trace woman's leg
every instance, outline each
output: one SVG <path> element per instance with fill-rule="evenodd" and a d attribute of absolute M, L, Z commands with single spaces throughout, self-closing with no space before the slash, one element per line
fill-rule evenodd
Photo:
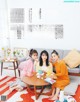
<path fill-rule="evenodd" d="M 15 90 L 20 91 L 24 90 L 22 89 L 24 88 L 19 85 L 17 85 L 13 87 L 10 87 L 9 91 L 10 90 L 11 93 L 15 88 Z"/>
<path fill-rule="evenodd" d="M 60 92 L 60 88 L 56 88 L 56 92 L 52 99 L 50 100 L 57 100 Z"/>
<path fill-rule="evenodd" d="M 55 91 L 55 87 L 52 92 L 52 95 L 48 97 L 50 98 L 50 99 L 54 97 Z"/>
<path fill-rule="evenodd" d="M 17 86 L 17 85 L 14 86 L 9 88 L 10 93 L 11 92 L 18 87 Z"/>
<path fill-rule="evenodd" d="M 16 90 L 18 91 L 22 91 L 23 89 L 23 87 L 19 85 L 17 85 Z"/>

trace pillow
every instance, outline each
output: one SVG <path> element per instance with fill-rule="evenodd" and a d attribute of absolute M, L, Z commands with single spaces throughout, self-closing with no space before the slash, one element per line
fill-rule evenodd
<path fill-rule="evenodd" d="M 75 95 L 76 91 L 78 87 L 78 83 L 72 82 L 64 88 L 64 94 L 67 95 Z"/>
<path fill-rule="evenodd" d="M 63 59 L 67 65 L 71 68 L 77 67 L 80 63 L 80 54 L 77 50 L 73 49 L 75 50 L 70 51 L 67 56 Z"/>

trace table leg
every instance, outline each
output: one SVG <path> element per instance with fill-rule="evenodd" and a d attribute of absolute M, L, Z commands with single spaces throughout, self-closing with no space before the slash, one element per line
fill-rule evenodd
<path fill-rule="evenodd" d="M 37 99 L 37 97 L 36 86 L 34 86 L 34 90 L 36 101 Z"/>
<path fill-rule="evenodd" d="M 34 93 L 30 88 L 28 84 L 27 87 L 28 91 L 35 94 L 36 101 L 38 99 L 40 95 L 51 95 L 52 91 L 52 89 L 50 92 L 42 93 L 45 87 L 46 86 L 42 86 L 41 90 L 39 91 L 41 92 L 37 92 L 37 88 L 36 87 L 38 86 L 34 86 Z"/>
<path fill-rule="evenodd" d="M 3 62 L 1 62 L 1 74 L 2 76 L 3 66 Z"/>
<path fill-rule="evenodd" d="M 18 61 L 16 61 L 17 69 L 18 67 Z"/>
<path fill-rule="evenodd" d="M 36 101 L 42 93 L 44 89 L 44 86 L 42 86 L 42 90 L 41 88 L 40 92 L 35 91 L 37 90 L 36 86 L 34 86 L 34 93 L 30 88 L 28 84 L 27 87 L 27 88 L 30 93 L 35 94 Z"/>
<path fill-rule="evenodd" d="M 53 90 L 52 85 L 51 86 L 51 90 L 49 92 L 43 93 L 41 94 L 44 95 L 50 96 L 51 95 Z"/>
<path fill-rule="evenodd" d="M 34 91 L 36 99 L 37 100 L 42 93 L 44 89 L 44 87 L 43 85 L 41 89 L 40 92 L 37 92 L 36 90 L 36 86 L 34 86 Z"/>
<path fill-rule="evenodd" d="M 16 69 L 15 62 L 13 62 L 14 70 L 15 76 L 16 78 Z"/>
<path fill-rule="evenodd" d="M 20 78 L 20 70 L 18 70 L 19 76 Z"/>
<path fill-rule="evenodd" d="M 32 93 L 33 95 L 34 93 L 35 92 L 31 90 L 30 85 L 27 85 L 27 88 L 28 92 Z"/>

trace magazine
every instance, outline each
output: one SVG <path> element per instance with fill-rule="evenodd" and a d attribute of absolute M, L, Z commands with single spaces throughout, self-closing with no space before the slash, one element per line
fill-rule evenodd
<path fill-rule="evenodd" d="M 48 78 L 44 79 L 45 81 L 51 84 L 55 83 L 57 81 L 51 78 L 47 77 Z"/>

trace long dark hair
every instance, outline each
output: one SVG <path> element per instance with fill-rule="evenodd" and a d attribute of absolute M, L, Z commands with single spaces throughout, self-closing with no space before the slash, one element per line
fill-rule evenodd
<path fill-rule="evenodd" d="M 57 51 L 55 50 L 53 50 L 51 54 L 52 56 L 53 53 L 57 55 L 59 58 L 59 55 Z"/>
<path fill-rule="evenodd" d="M 40 55 L 39 62 L 40 60 L 39 65 L 42 66 L 43 66 L 42 54 L 44 53 L 47 57 L 46 62 L 46 66 L 49 66 L 49 55 L 47 51 L 45 50 L 43 50 Z"/>
<path fill-rule="evenodd" d="M 31 58 L 33 54 L 36 53 L 38 56 L 38 54 L 37 50 L 33 49 L 31 49 L 29 53 L 29 55 Z"/>

